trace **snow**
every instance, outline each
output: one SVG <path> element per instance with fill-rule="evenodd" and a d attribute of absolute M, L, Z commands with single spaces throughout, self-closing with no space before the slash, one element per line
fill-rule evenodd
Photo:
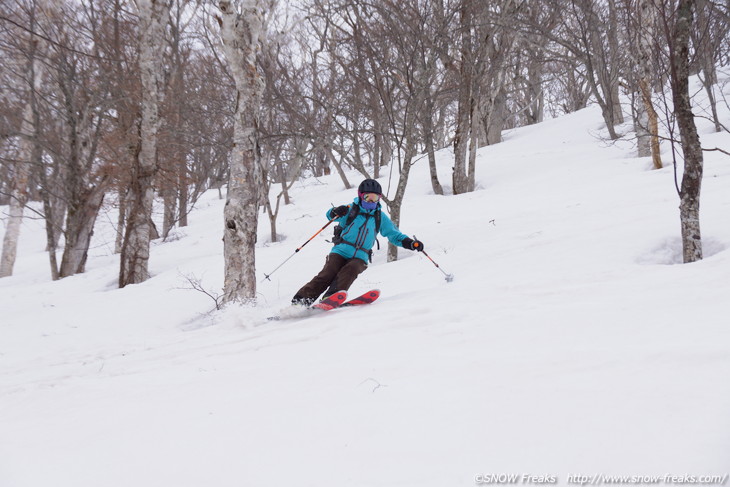
<path fill-rule="evenodd" d="M 422 240 L 432 258 L 456 278 L 451 284 L 426 257 L 401 249 L 399 262 L 387 263 L 383 249 L 350 291 L 355 294 L 379 287 L 383 297 L 371 306 L 333 311 L 316 317 L 270 322 L 265 318 L 283 311 L 294 292 L 320 269 L 330 246 L 328 228 L 259 287 L 259 305 L 213 311 L 213 299 L 189 288 L 189 276 L 214 294 L 223 282 L 222 231 L 223 203 L 214 190 L 206 194 L 172 241 L 153 243 L 150 281 L 117 290 L 118 258 L 113 252 L 115 214 L 110 207 L 99 219 L 86 274 L 50 282 L 42 221 L 29 219 L 24 224 L 14 278 L 0 279 L 0 487 L 305 486 L 457 487 L 484 483 L 488 475 L 546 475 L 565 486 L 579 475 L 725 475 L 730 473 L 730 224 L 730 159 L 718 152 L 706 152 L 701 212 L 705 260 L 682 265 L 678 203 L 668 144 L 664 146 L 665 169 L 651 171 L 649 159 L 635 157 L 631 139 L 608 144 L 597 106 L 540 124 L 507 132 L 503 143 L 479 150 L 476 192 L 457 196 L 433 195 L 425 157 L 413 169 L 403 209 L 401 230 Z M 286 240 L 270 244 L 267 218 L 260 219 L 257 270 L 262 279 L 323 225 L 325 208 L 351 201 L 354 194 L 334 175 L 297 182 L 292 192 L 295 204 L 284 208 L 277 225 Z M 730 133 L 714 134 L 707 121 L 699 120 L 704 146 L 730 148 Z M 438 153 L 441 183 L 450 186 L 451 151 Z"/>

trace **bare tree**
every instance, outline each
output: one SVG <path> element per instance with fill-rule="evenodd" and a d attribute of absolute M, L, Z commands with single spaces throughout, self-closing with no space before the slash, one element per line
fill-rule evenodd
<path fill-rule="evenodd" d="M 139 23 L 131 10 L 127 8 L 128 0 L 106 0 L 105 11 L 108 13 L 98 34 L 104 53 L 100 61 L 100 68 L 108 78 L 111 108 L 108 114 L 111 123 L 103 140 L 100 150 L 107 159 L 115 162 L 116 171 L 114 181 L 118 214 L 116 231 L 115 253 L 122 253 L 126 234 L 126 222 L 131 208 L 133 171 L 140 151 L 140 132 L 141 78 L 139 70 L 139 42 L 138 29 Z"/>
<path fill-rule="evenodd" d="M 553 70 L 563 69 L 556 63 L 549 63 L 548 55 L 554 57 L 543 37 L 533 32 L 525 32 L 517 35 L 512 55 L 508 59 L 508 76 L 512 77 L 511 107 L 508 128 L 542 122 L 544 118 L 546 99 L 546 88 L 551 85 L 545 81 L 547 76 L 553 76 Z M 546 30 L 553 30 L 557 25 L 557 14 L 555 10 L 549 9 L 538 3 L 529 3 L 521 7 L 521 12 L 515 21 L 509 23 L 519 25 L 520 18 L 524 18 L 526 23 L 533 25 L 543 25 Z"/>
<path fill-rule="evenodd" d="M 14 176 L 9 204 L 8 217 L 0 261 L 0 277 L 7 277 L 12 275 L 17 253 L 18 240 L 25 207 L 28 200 L 29 179 L 34 158 L 34 154 L 38 154 L 37 113 L 38 108 L 37 95 L 40 91 L 44 74 L 44 67 L 41 50 L 46 43 L 32 31 L 36 28 L 34 10 L 28 32 L 19 33 L 19 38 L 27 42 L 29 47 L 26 51 L 28 55 L 26 78 L 27 82 L 26 100 L 23 108 L 19 133 L 20 138 L 18 155 L 14 165 Z"/>
<path fill-rule="evenodd" d="M 99 66 L 102 40 L 94 37 L 94 29 L 99 29 L 103 21 L 99 12 L 88 3 L 81 3 L 72 16 L 63 16 L 61 11 L 55 11 L 56 41 L 49 62 L 57 94 L 59 138 L 59 148 L 55 152 L 60 155 L 61 174 L 57 187 L 47 188 L 45 192 L 60 192 L 67 212 L 64 234 L 65 243 L 59 271 L 60 278 L 84 272 L 95 222 L 112 179 L 111 164 L 99 158 L 98 150 L 103 134 L 109 95 L 109 80 L 103 76 Z M 53 213 L 62 209 L 46 204 L 47 228 L 54 228 Z"/>
<path fill-rule="evenodd" d="M 684 160 L 684 169 L 681 185 L 679 189 L 681 230 L 683 246 L 683 259 L 686 264 L 703 258 L 700 225 L 700 196 L 703 171 L 703 154 L 694 118 L 689 90 L 690 60 L 690 35 L 694 22 L 693 0 L 681 0 L 675 5 L 673 0 L 663 0 L 662 7 L 659 12 L 662 18 L 668 51 L 670 72 L 669 77 L 675 114 L 680 133 L 682 152 Z"/>
<path fill-rule="evenodd" d="M 163 200 L 164 207 L 163 216 L 162 237 L 166 239 L 174 226 L 186 227 L 188 213 L 197 196 L 190 194 L 191 175 L 189 171 L 189 163 L 193 134 L 202 131 L 202 127 L 210 123 L 204 116 L 196 116 L 194 104 L 206 105 L 206 101 L 195 89 L 202 84 L 193 79 L 197 74 L 196 70 L 191 69 L 196 61 L 195 30 L 199 25 L 197 11 L 200 3 L 190 0 L 174 0 L 170 16 L 169 36 L 167 36 L 169 56 L 165 67 L 166 91 L 162 108 L 163 122 L 160 131 L 160 147 L 158 151 L 159 171 L 156 185 Z M 204 80 L 213 83 L 214 79 Z"/>
<path fill-rule="evenodd" d="M 642 130 L 647 134 L 639 139 L 639 156 L 652 156 L 653 168 L 658 169 L 662 168 L 659 139 L 658 118 L 652 98 L 652 88 L 656 83 L 656 75 L 653 61 L 655 57 L 654 52 L 656 15 L 649 0 L 638 0 L 636 7 L 636 12 L 638 20 L 638 54 L 637 59 L 640 73 L 638 83 L 642 111 L 646 117 L 641 117 L 639 124 Z"/>
<path fill-rule="evenodd" d="M 258 212 L 262 174 L 259 162 L 258 123 L 263 84 L 263 80 L 257 68 L 257 56 L 264 31 L 264 9 L 262 1 L 253 0 L 240 4 L 231 0 L 219 0 L 221 39 L 229 70 L 236 84 L 236 107 L 234 123 L 233 149 L 231 155 L 227 199 L 224 211 L 224 251 L 225 267 L 224 302 L 254 302 L 256 294 L 255 247 L 257 238 Z"/>
<path fill-rule="evenodd" d="M 474 15 L 473 8 L 474 2 L 463 0 L 459 8 L 459 27 L 460 37 L 459 52 L 460 56 L 459 61 L 458 108 L 454 140 L 454 164 L 452 178 L 452 188 L 453 194 L 459 194 L 467 192 L 470 178 L 467 171 L 467 150 L 471 132 L 474 126 L 472 122 L 475 113 L 477 100 L 475 93 L 477 86 L 475 79 L 476 60 L 475 55 L 476 50 L 473 44 Z"/>
<path fill-rule="evenodd" d="M 594 0 L 561 0 L 548 3 L 545 7 L 556 10 L 560 20 L 559 27 L 554 29 L 547 29 L 545 25 L 536 25 L 528 23 L 524 26 L 529 32 L 537 32 L 546 40 L 559 46 L 568 51 L 575 62 L 581 78 L 585 77 L 592 96 L 600 107 L 610 139 L 617 139 L 619 135 L 614 127 L 624 121 L 619 96 L 620 77 L 625 61 L 620 41 L 621 35 L 615 0 L 600 1 Z"/>
<path fill-rule="evenodd" d="M 121 251 L 119 286 L 143 282 L 149 278 L 148 264 L 152 228 L 151 219 L 154 194 L 153 180 L 158 169 L 157 156 L 158 131 L 162 122 L 159 115 L 162 92 L 162 57 L 165 45 L 165 28 L 169 20 L 170 5 L 168 0 L 136 0 L 140 20 L 139 33 L 140 56 L 139 61 L 142 95 L 139 151 L 135 160 L 131 179 L 128 215 L 124 240 Z"/>
<path fill-rule="evenodd" d="M 598 102 L 611 138 L 619 137 L 616 127 L 622 120 L 619 86 L 633 97 L 638 116 L 634 119 L 641 154 L 651 155 L 659 168 L 658 116 L 652 110 L 662 78 L 670 80 L 674 104 L 666 113 L 670 133 L 678 124 L 684 159 L 683 183 L 677 182 L 686 262 L 701 258 L 699 207 L 702 160 L 693 115 L 711 117 L 717 130 L 723 127 L 717 113 L 716 64 L 730 63 L 730 17 L 726 0 L 561 0 L 550 2 L 505 0 L 308 0 L 287 11 L 298 13 L 280 23 L 261 49 L 267 0 L 219 0 L 210 7 L 196 0 L 11 0 L 0 5 L 0 204 L 10 204 L 0 275 L 11 274 L 18 233 L 27 202 L 42 201 L 44 219 L 53 279 L 83 271 L 96 218 L 103 202 L 119 205 L 120 286 L 147 279 L 150 241 L 156 231 L 151 217 L 155 189 L 164 204 L 163 235 L 179 223 L 203 191 L 229 184 L 224 215 L 225 301 L 247 302 L 255 300 L 255 247 L 260 205 L 268 213 L 272 240 L 278 239 L 276 221 L 281 202 L 289 203 L 289 186 L 303 174 L 324 175 L 335 169 L 345 187 L 350 187 L 348 168 L 375 179 L 391 174 L 384 201 L 398 225 L 412 165 L 428 158 L 433 192 L 443 193 L 436 171 L 436 150 L 454 144 L 453 193 L 475 190 L 476 148 L 501 141 L 502 129 L 541 121 L 544 112 L 557 116 Z M 686 77 L 698 72 L 710 101 L 706 114 L 692 113 Z M 200 11 L 218 7 L 219 29 Z M 54 261 L 61 234 L 65 244 L 61 262 Z M 397 249 L 391 246 L 387 258 L 396 259 Z"/>
<path fill-rule="evenodd" d="M 372 177 L 370 171 L 374 169 L 372 151 L 370 155 L 371 168 L 361 159 L 364 151 L 361 144 L 366 137 L 382 130 L 392 142 L 393 165 L 397 164 L 397 181 L 391 180 L 382 198 L 388 206 L 390 217 L 396 225 L 400 225 L 400 215 L 411 168 L 415 162 L 424 132 L 420 125 L 434 72 L 435 60 L 438 56 L 426 32 L 433 15 L 428 2 L 381 0 L 374 2 L 357 0 L 335 3 L 332 40 L 338 44 L 337 61 L 346 77 L 354 86 L 349 92 L 359 99 L 353 102 L 354 110 L 340 114 L 337 118 L 352 145 L 340 149 L 352 152 L 353 165 L 366 177 Z M 397 259 L 397 248 L 389 244 L 388 261 Z"/>
<path fill-rule="evenodd" d="M 550 46 L 549 59 L 545 67 L 545 81 L 546 111 L 555 117 L 582 109 L 588 106 L 591 96 L 591 88 L 580 59 L 572 54 L 569 50 L 560 45 Z"/>
<path fill-rule="evenodd" d="M 517 41 L 517 33 L 514 28 L 515 20 L 523 3 L 512 0 L 504 0 L 486 3 L 473 0 L 461 0 L 459 7 L 460 46 L 458 112 L 454 140 L 454 151 L 455 157 L 453 179 L 453 194 L 475 191 L 476 151 L 480 145 L 499 143 L 507 116 L 507 83 L 508 61 Z"/>
<path fill-rule="evenodd" d="M 626 34 L 625 41 L 633 66 L 626 66 L 627 87 L 632 94 L 632 111 L 637 143 L 637 152 L 639 157 L 651 157 L 654 169 L 660 169 L 662 165 L 660 150 L 658 116 L 653 98 L 654 88 L 659 85 L 659 67 L 656 60 L 659 42 L 656 25 L 656 12 L 651 0 L 622 0 L 621 6 L 622 20 Z"/>
<path fill-rule="evenodd" d="M 721 55 L 723 41 L 727 42 L 730 35 L 730 21 L 727 17 L 727 13 L 730 8 L 730 4 L 725 4 L 724 9 L 725 15 L 723 15 L 723 7 L 720 3 L 709 0 L 697 0 L 695 6 L 696 13 L 695 26 L 690 33 L 691 42 L 695 49 L 696 55 L 696 62 L 699 68 L 700 80 L 706 92 L 710 110 L 711 118 L 714 124 L 716 132 L 721 132 L 722 126 L 717 109 L 717 97 L 715 93 L 715 86 L 718 81 L 716 66 Z"/>

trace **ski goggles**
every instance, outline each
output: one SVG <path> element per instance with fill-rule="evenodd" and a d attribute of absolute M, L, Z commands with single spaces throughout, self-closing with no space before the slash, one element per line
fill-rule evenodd
<path fill-rule="evenodd" d="M 365 201 L 367 202 L 374 203 L 378 202 L 380 198 L 380 195 L 376 193 L 361 193 L 360 197 Z"/>

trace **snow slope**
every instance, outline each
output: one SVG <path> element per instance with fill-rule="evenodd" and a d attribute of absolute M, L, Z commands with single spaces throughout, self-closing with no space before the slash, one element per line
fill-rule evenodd
<path fill-rule="evenodd" d="M 730 471 L 730 190 L 730 159 L 716 152 L 707 153 L 702 198 L 702 225 L 706 259 L 682 266 L 677 194 L 667 145 L 664 170 L 652 171 L 648 160 L 635 158 L 631 142 L 605 143 L 599 109 L 594 107 L 554 120 L 508 132 L 504 143 L 482 149 L 478 156 L 478 192 L 457 196 L 432 195 L 425 158 L 413 168 L 400 229 L 423 240 L 430 255 L 456 279 L 451 284 L 425 257 L 401 249 L 401 260 L 386 264 L 384 249 L 350 291 L 354 293 L 380 287 L 384 296 L 373 306 L 334 311 L 315 318 L 269 322 L 265 318 L 284 309 L 293 293 L 319 270 L 328 251 L 327 230 L 259 287 L 259 305 L 209 313 L 214 301 L 189 287 L 185 276 L 194 276 L 213 293 L 222 287 L 222 201 L 211 191 L 171 242 L 154 242 L 151 261 L 152 280 L 117 290 L 118 257 L 113 254 L 113 211 L 100 217 L 86 274 L 50 283 L 41 221 L 25 221 L 15 276 L 0 280 L 0 487 L 305 486 L 457 487 L 486 483 L 490 475 L 529 474 L 568 485 L 579 475 L 727 475 Z M 355 194 L 335 176 L 297 182 L 293 191 L 295 204 L 283 209 L 278 228 L 286 240 L 269 244 L 267 220 L 261 219 L 257 263 L 260 276 L 276 267 L 324 223 L 323 212 L 330 206 L 349 202 Z M 703 146 L 730 148 L 730 134 L 716 134 L 702 121 Z M 448 186 L 452 161 L 448 150 L 439 153 L 440 180 Z M 519 478 L 517 484 L 536 484 L 540 479 Z"/>

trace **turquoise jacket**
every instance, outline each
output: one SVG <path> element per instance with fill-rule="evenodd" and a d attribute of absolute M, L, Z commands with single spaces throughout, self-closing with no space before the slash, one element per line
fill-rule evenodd
<path fill-rule="evenodd" d="M 341 235 L 344 242 L 335 245 L 330 253 L 336 253 L 348 259 L 356 257 L 367 263 L 369 262 L 369 252 L 372 248 L 376 240 L 376 222 L 374 216 L 377 210 L 382 208 L 379 202 L 377 208 L 372 210 L 367 210 L 360 206 L 358 214 L 349 226 L 345 226 L 348 215 L 338 218 L 335 222 L 343 227 Z M 402 246 L 402 242 L 407 236 L 400 231 L 386 214 L 381 210 L 380 234 L 385 237 L 394 245 Z M 325 213 L 328 219 L 333 219 L 332 208 Z M 359 205 L 359 198 L 355 198 L 353 205 Z"/>

